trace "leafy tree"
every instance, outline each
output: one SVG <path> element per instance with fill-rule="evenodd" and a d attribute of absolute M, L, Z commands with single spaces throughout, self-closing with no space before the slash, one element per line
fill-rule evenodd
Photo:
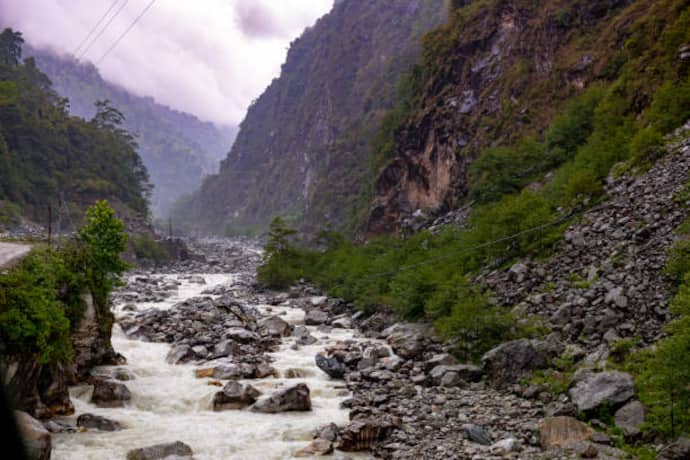
<path fill-rule="evenodd" d="M 24 42 L 21 32 L 9 28 L 5 28 L 0 34 L 0 61 L 3 65 L 14 66 L 18 65 L 20 61 L 22 52 L 22 46 Z"/>

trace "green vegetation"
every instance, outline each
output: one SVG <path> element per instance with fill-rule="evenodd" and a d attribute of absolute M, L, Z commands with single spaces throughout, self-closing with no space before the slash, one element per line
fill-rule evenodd
<path fill-rule="evenodd" d="M 138 261 L 150 261 L 157 265 L 163 264 L 171 260 L 170 254 L 155 239 L 148 235 L 140 235 L 138 236 L 134 236 L 129 240 L 131 241 L 135 256 Z"/>
<path fill-rule="evenodd" d="M 105 201 L 94 204 L 87 213 L 87 223 L 76 238 L 62 242 L 59 248 L 40 246 L 34 249 L 19 265 L 0 277 L 0 349 L 4 355 L 35 359 L 41 364 L 70 361 L 71 353 L 70 330 L 76 328 L 85 310 L 83 295 L 92 293 L 102 327 L 109 331 L 112 318 L 107 302 L 107 296 L 126 266 L 119 258 L 127 239 L 122 222 L 114 218 L 114 212 Z"/>
<path fill-rule="evenodd" d="M 68 115 L 68 101 L 59 97 L 52 89 L 49 79 L 37 68 L 34 59 L 28 58 L 21 62 L 21 33 L 6 29 L 0 36 L 0 151 L 0 202 L 20 206 L 24 215 L 43 223 L 47 217 L 47 206 L 62 199 L 83 208 L 97 199 L 108 198 L 121 209 L 128 209 L 142 215 L 147 215 L 147 197 L 150 190 L 147 173 L 136 150 L 137 146 L 132 136 L 122 128 L 123 119 L 122 114 L 105 101 L 98 104 L 94 118 L 88 121 Z"/>

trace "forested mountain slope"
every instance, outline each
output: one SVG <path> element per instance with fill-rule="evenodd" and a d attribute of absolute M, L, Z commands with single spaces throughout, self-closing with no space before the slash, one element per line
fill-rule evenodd
<path fill-rule="evenodd" d="M 154 188 L 152 198 L 152 210 L 156 216 L 166 216 L 171 203 L 182 194 L 190 192 L 200 185 L 203 176 L 217 171 L 219 161 L 226 155 L 232 145 L 236 132 L 236 127 L 220 126 L 202 121 L 193 115 L 175 110 L 155 102 L 152 98 L 135 95 L 123 88 L 104 80 L 92 64 L 81 62 L 70 56 L 57 54 L 49 50 L 37 49 L 26 46 L 24 52 L 25 56 L 34 56 L 38 67 L 49 77 L 56 92 L 70 101 L 69 110 L 73 114 L 89 120 L 96 112 L 94 103 L 99 100 L 108 100 L 125 115 L 124 127 L 136 135 L 140 153 L 150 175 Z"/>
<path fill-rule="evenodd" d="M 372 2 L 345 0 L 335 4 L 333 10 L 292 43 L 280 75 L 249 109 L 232 150 L 222 164 L 220 174 L 209 177 L 198 192 L 180 203 L 177 212 L 178 219 L 187 219 L 191 227 L 208 232 L 243 231 L 264 227 L 274 215 L 284 215 L 308 229 L 329 225 L 341 229 L 351 229 L 368 201 L 371 176 L 370 142 L 385 113 L 395 102 L 399 78 L 418 59 L 420 38 L 427 31 L 443 22 L 447 9 L 443 0 L 384 0 Z"/>
<path fill-rule="evenodd" d="M 3 224 L 22 215 L 42 223 L 47 222 L 48 206 L 53 205 L 57 211 L 58 204 L 65 203 L 70 209 L 66 213 L 76 221 L 84 207 L 96 200 L 106 198 L 121 212 L 145 217 L 148 213 L 147 199 L 150 189 L 147 172 L 137 152 L 134 140 L 122 127 L 120 114 L 109 105 L 101 105 L 90 121 L 70 115 L 67 109 L 67 102 L 52 89 L 49 78 L 36 66 L 34 59 L 21 60 L 21 34 L 7 28 L 0 36 L 0 218 Z"/>

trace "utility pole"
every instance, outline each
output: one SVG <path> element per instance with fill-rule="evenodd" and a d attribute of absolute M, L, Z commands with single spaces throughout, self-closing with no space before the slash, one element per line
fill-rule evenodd
<path fill-rule="evenodd" d="M 52 204 L 48 204 L 48 241 L 49 245 L 51 244 L 52 234 Z"/>

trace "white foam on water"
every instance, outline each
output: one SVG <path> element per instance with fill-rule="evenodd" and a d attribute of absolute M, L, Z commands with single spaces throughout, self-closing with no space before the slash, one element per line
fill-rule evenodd
<path fill-rule="evenodd" d="M 89 412 L 119 421 L 126 429 L 113 432 L 92 431 L 53 434 L 53 460 L 89 460 L 124 459 L 129 450 L 154 444 L 181 441 L 191 446 L 196 460 L 245 459 L 267 460 L 293 458 L 294 452 L 310 443 L 312 430 L 326 423 L 347 424 L 348 412 L 338 407 L 349 395 L 342 381 L 332 380 L 316 367 L 313 357 L 327 345 L 353 337 L 353 331 L 340 329 L 324 334 L 311 327 L 310 332 L 320 340 L 315 344 L 292 350 L 293 338 L 285 338 L 278 351 L 272 354 L 275 361 L 272 365 L 283 375 L 285 370 L 292 368 L 303 370 L 306 377 L 295 379 L 273 378 L 243 381 L 253 385 L 266 395 L 281 388 L 303 382 L 311 389 L 312 411 L 263 414 L 244 410 L 212 411 L 211 406 L 213 395 L 221 388 L 208 384 L 209 379 L 197 379 L 194 375 L 195 365 L 170 365 L 164 361 L 170 345 L 128 339 L 116 325 L 112 336 L 113 347 L 127 358 L 127 365 L 120 366 L 134 375 L 135 379 L 124 382 L 132 393 L 132 400 L 123 408 L 100 408 L 88 402 L 91 394 L 82 386 L 70 389 L 76 411 L 75 416 L 66 418 L 73 422 L 79 414 Z M 233 283 L 234 275 L 204 275 L 208 284 L 200 285 L 181 280 L 177 293 L 163 303 L 136 303 L 139 310 L 152 307 L 164 309 L 216 285 Z M 287 321 L 296 324 L 303 323 L 303 310 L 287 307 L 271 307 L 260 305 L 258 309 L 265 313 L 278 314 Z M 172 280 L 180 280 L 176 275 L 157 275 Z M 104 366 L 96 371 L 111 371 L 113 366 Z M 337 453 L 329 458 L 342 458 L 344 454 Z M 369 458 L 357 454 L 356 458 Z"/>

